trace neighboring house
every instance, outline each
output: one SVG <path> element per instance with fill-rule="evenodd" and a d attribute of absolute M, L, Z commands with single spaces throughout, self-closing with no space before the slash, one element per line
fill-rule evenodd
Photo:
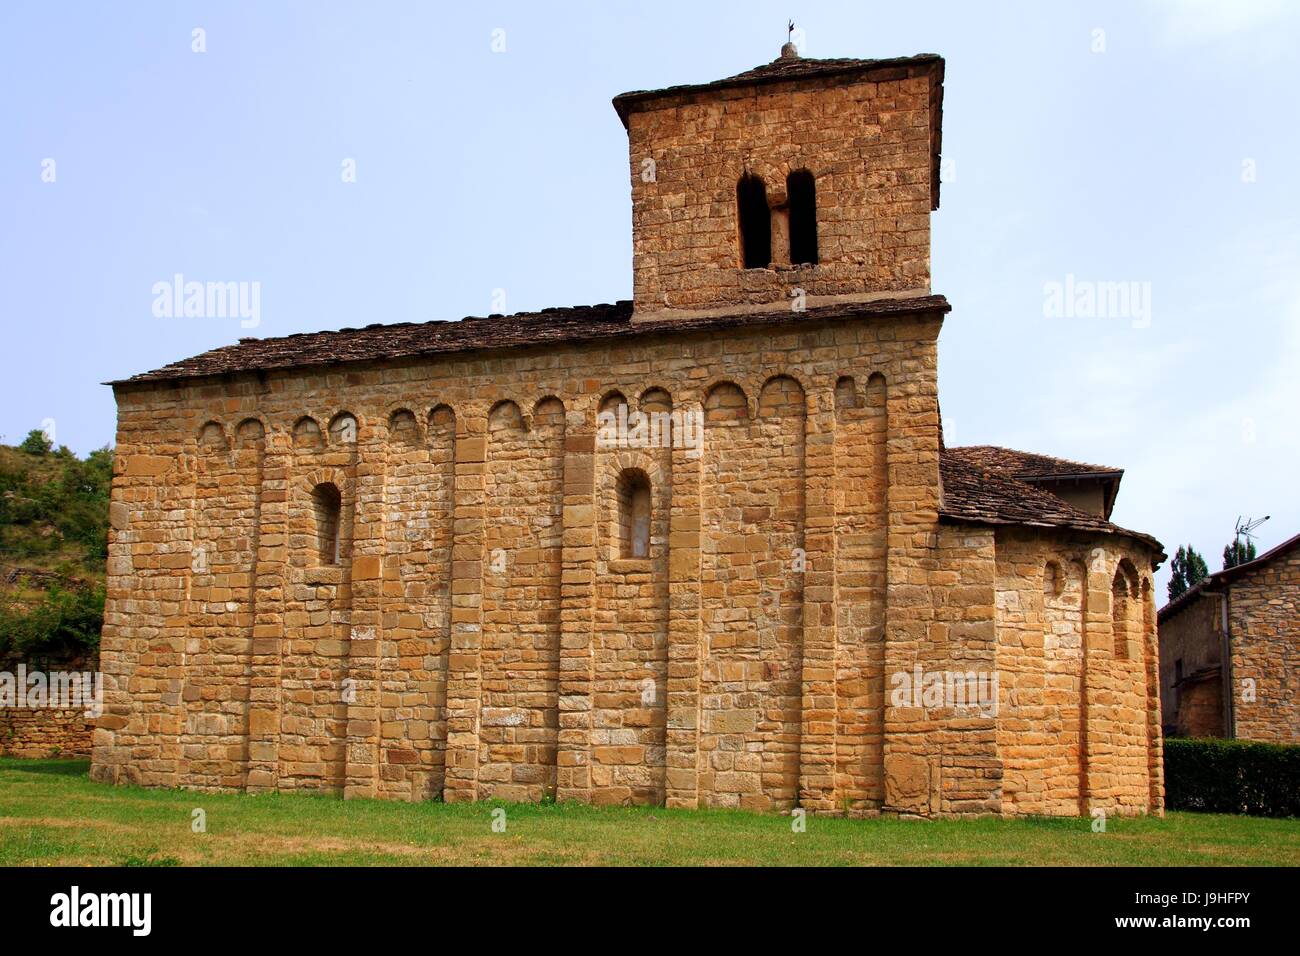
<path fill-rule="evenodd" d="M 1300 743 L 1300 599 L 1300 538 L 1299 534 L 1252 561 L 1211 575 L 1158 612 L 1162 722 L 1167 736 L 1224 737 L 1283 743 Z"/>

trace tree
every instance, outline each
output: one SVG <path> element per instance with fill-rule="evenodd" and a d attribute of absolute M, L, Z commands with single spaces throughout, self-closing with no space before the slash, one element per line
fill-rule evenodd
<path fill-rule="evenodd" d="M 1168 585 L 1169 600 L 1176 600 L 1208 575 L 1208 568 L 1203 558 L 1191 545 L 1179 547 L 1171 563 L 1172 575 Z"/>
<path fill-rule="evenodd" d="M 52 450 L 52 443 L 43 430 L 33 429 L 28 434 L 19 447 L 25 452 L 35 455 L 44 456 Z"/>
<path fill-rule="evenodd" d="M 1223 549 L 1223 569 L 1225 570 L 1253 560 L 1257 557 L 1255 542 L 1248 540 L 1244 545 L 1239 537 Z"/>
<path fill-rule="evenodd" d="M 15 592 L 0 592 L 0 660 L 21 659 L 66 662 L 94 655 L 98 649 L 103 619 L 105 588 L 102 584 L 71 586 L 51 585 L 35 602 L 24 600 Z"/>

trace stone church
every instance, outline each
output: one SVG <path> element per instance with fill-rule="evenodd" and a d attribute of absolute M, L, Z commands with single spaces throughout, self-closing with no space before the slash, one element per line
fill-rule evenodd
<path fill-rule="evenodd" d="M 631 301 L 417 324 L 378 325 L 239 342 L 113 384 L 119 415 L 102 657 L 107 699 L 93 736 L 93 777 L 100 781 L 253 791 L 311 790 L 407 800 L 540 800 L 921 816 L 1161 812 L 1163 793 L 1153 570 L 1164 557 L 1156 540 L 1109 522 L 1122 471 L 994 447 L 944 448 L 936 376 L 937 340 L 950 304 L 930 288 L 930 213 L 938 208 L 944 61 L 935 54 L 880 60 L 802 58 L 790 44 L 774 62 L 723 80 L 619 95 L 612 103 L 628 134 L 634 253 Z"/>

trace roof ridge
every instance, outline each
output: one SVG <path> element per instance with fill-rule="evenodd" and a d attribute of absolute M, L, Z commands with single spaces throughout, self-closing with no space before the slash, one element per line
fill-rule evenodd
<path fill-rule="evenodd" d="M 1024 458 L 1054 462 L 1079 468 L 1087 468 L 1096 473 L 1104 473 L 1123 474 L 1124 469 L 1040 452 L 1035 452 L 992 444 L 981 444 L 978 445 L 954 446 L 948 449 L 956 453 L 985 451 L 1006 453 Z M 1026 471 L 1016 471 L 1018 475 L 1041 477 L 1057 473 Z M 1000 468 L 1005 466 L 995 465 Z"/>
<path fill-rule="evenodd" d="M 432 325 L 453 325 L 466 321 L 505 320 L 503 321 L 534 319 L 555 314 L 584 310 L 612 310 L 632 306 L 632 299 L 622 299 L 608 302 L 527 310 L 507 314 L 493 313 L 486 315 L 467 315 L 454 319 L 432 319 L 421 321 L 408 320 L 390 323 L 377 322 L 358 327 L 341 327 L 337 329 L 322 329 L 313 331 L 297 332 L 263 338 L 253 337 L 241 337 L 240 341 L 271 342 L 287 339 L 352 332 L 424 327 Z"/>
<path fill-rule="evenodd" d="M 865 302 L 843 302 L 809 308 L 803 311 L 743 312 L 678 319 L 661 323 L 634 323 L 632 300 L 563 307 L 484 317 L 471 315 L 458 320 L 372 324 L 360 329 L 349 327 L 258 339 L 241 339 L 143 373 L 105 383 L 112 385 L 181 379 L 447 353 L 548 345 L 608 338 L 623 335 L 658 335 L 737 327 L 830 320 L 881 315 L 946 312 L 951 308 L 943 295 L 886 297 Z"/>

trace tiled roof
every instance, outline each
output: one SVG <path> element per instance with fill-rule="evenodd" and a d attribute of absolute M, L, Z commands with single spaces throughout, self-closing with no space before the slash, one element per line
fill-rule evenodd
<path fill-rule="evenodd" d="M 1002 471 L 1022 479 L 1037 479 L 1085 477 L 1122 477 L 1124 470 L 1106 466 L 1083 463 L 1060 458 L 996 446 L 982 445 L 948 449 L 953 456 L 973 466 Z"/>
<path fill-rule="evenodd" d="M 506 316 L 470 317 L 452 322 L 383 324 L 263 339 L 251 338 L 109 384 L 174 380 L 238 373 L 482 350 L 492 350 L 639 336 L 672 334 L 768 324 L 811 323 L 883 315 L 949 312 L 950 306 L 942 295 L 895 298 L 823 306 L 796 312 L 788 310 L 633 323 L 631 302 L 549 309 Z"/>
<path fill-rule="evenodd" d="M 894 71 L 900 79 L 911 66 L 937 67 L 942 81 L 943 58 L 936 54 L 919 54 L 911 56 L 882 59 L 835 58 L 819 59 L 797 56 L 782 56 L 768 63 L 726 78 L 703 83 L 677 85 L 661 89 L 630 91 L 615 96 L 612 103 L 626 127 L 628 114 L 641 104 L 666 97 L 689 95 L 746 86 L 823 77 L 873 74 L 872 78 L 890 79 Z"/>
<path fill-rule="evenodd" d="M 868 79 L 874 81 L 901 79 L 919 72 L 930 72 L 934 79 L 931 88 L 930 109 L 931 171 L 931 207 L 938 210 L 940 199 L 940 164 L 942 140 L 942 115 L 945 62 L 938 54 L 919 54 L 911 56 L 882 59 L 829 58 L 825 60 L 796 56 L 783 55 L 771 62 L 726 78 L 706 83 L 679 85 L 656 90 L 629 91 L 614 97 L 613 104 L 626 129 L 630 114 L 648 104 L 670 97 L 687 97 L 735 88 L 836 77 Z"/>
<path fill-rule="evenodd" d="M 1148 535 L 1128 530 L 1098 516 L 1076 509 L 1060 498 L 1028 483 L 999 468 L 978 464 L 965 448 L 941 450 L 940 467 L 943 495 L 940 513 L 945 520 L 982 524 L 1061 528 L 1121 535 L 1144 541 L 1163 555 L 1163 548 L 1156 539 Z"/>

